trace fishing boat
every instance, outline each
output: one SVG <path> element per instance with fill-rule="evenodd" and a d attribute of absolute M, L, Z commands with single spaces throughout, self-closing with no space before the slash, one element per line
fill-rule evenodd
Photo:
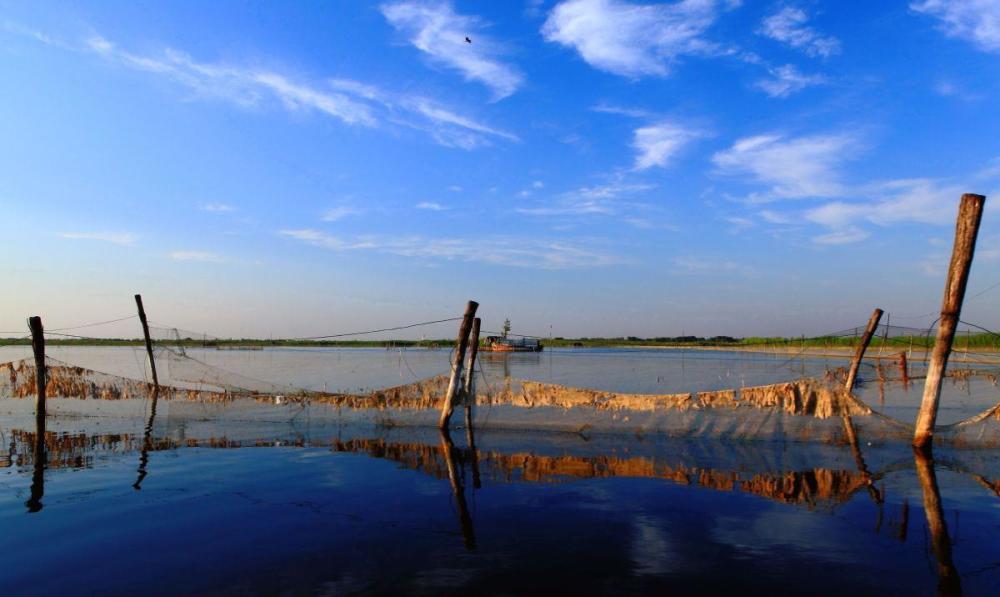
<path fill-rule="evenodd" d="M 502 353 L 511 352 L 542 352 L 543 346 L 538 339 L 524 337 L 514 338 L 509 338 L 510 326 L 510 320 L 506 319 L 504 324 L 502 332 L 500 336 L 486 336 L 484 344 L 478 349 L 483 352 L 498 352 Z"/>

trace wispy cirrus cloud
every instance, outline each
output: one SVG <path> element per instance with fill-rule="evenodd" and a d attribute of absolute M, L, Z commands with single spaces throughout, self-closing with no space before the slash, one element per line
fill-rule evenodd
<path fill-rule="evenodd" d="M 982 50 L 990 52 L 1000 52 L 1000 2 L 993 0 L 923 0 L 910 3 L 911 10 L 937 18 L 940 22 L 941 28 L 947 36 L 970 40 Z"/>
<path fill-rule="evenodd" d="M 455 238 L 430 238 L 421 236 L 382 238 L 368 236 L 352 240 L 335 237 L 314 229 L 280 230 L 279 235 L 313 246 L 334 251 L 367 250 L 432 262 L 441 261 L 458 261 L 488 263 L 495 265 L 545 270 L 601 267 L 623 262 L 620 258 L 602 251 L 582 246 L 580 240 L 521 238 L 498 236 L 471 239 Z"/>
<path fill-rule="evenodd" d="M 289 112 L 312 112 L 333 118 L 347 125 L 369 128 L 383 128 L 389 125 L 396 125 L 424 132 L 438 144 L 448 147 L 470 150 L 490 145 L 492 140 L 519 141 L 518 137 L 512 133 L 489 125 L 431 98 L 390 92 L 367 83 L 346 78 L 333 77 L 322 81 L 308 81 L 274 70 L 196 60 L 187 53 L 166 46 L 161 52 L 142 54 L 126 50 L 98 34 L 91 35 L 79 47 L 47 41 L 44 35 L 28 29 L 5 26 L 9 31 L 73 51 L 95 54 L 113 64 L 164 78 L 191 91 L 201 98 L 224 100 L 245 109 L 267 107 L 269 102 Z"/>
<path fill-rule="evenodd" d="M 200 206 L 199 209 L 206 212 L 213 213 L 231 213 L 236 211 L 236 207 L 229 204 L 216 202 L 214 203 L 207 203 Z"/>
<path fill-rule="evenodd" d="M 85 42 L 88 49 L 108 60 L 126 67 L 166 77 L 204 97 L 216 97 L 226 99 L 245 107 L 256 106 L 267 98 L 276 99 L 286 110 L 314 110 L 335 118 L 349 125 L 376 126 L 377 120 L 370 107 L 332 89 L 326 89 L 295 81 L 284 75 L 273 71 L 196 61 L 186 53 L 170 48 L 154 55 L 142 55 L 122 49 L 100 35 L 93 35 Z"/>
<path fill-rule="evenodd" d="M 680 152 L 683 147 L 696 138 L 704 136 L 704 132 L 679 123 L 668 121 L 662 121 L 635 129 L 632 144 L 637 153 L 635 165 L 635 170 L 644 170 L 655 166 L 663 168 L 668 166 L 670 161 Z"/>
<path fill-rule="evenodd" d="M 363 211 L 357 208 L 346 206 L 338 206 L 326 210 L 321 217 L 322 221 L 329 222 L 335 222 L 350 216 L 362 215 Z"/>
<path fill-rule="evenodd" d="M 956 205 L 953 199 L 962 195 L 962 187 L 954 184 L 944 184 L 934 179 L 907 179 L 870 184 L 855 192 L 872 198 L 833 201 L 805 211 L 804 219 L 827 228 L 828 232 L 815 237 L 815 242 L 822 244 L 846 244 L 864 240 L 871 235 L 860 225 L 869 224 L 884 227 L 902 223 L 913 223 L 935 225 L 948 225 L 954 222 Z"/>
<path fill-rule="evenodd" d="M 788 64 L 780 67 L 768 68 L 768 76 L 757 80 L 754 85 L 771 97 L 778 98 L 785 98 L 809 87 L 826 83 L 828 79 L 821 75 L 808 75 L 801 72 L 793 65 Z"/>
<path fill-rule="evenodd" d="M 225 257 L 217 253 L 198 250 L 176 250 L 168 253 L 168 258 L 175 261 L 184 261 L 206 263 L 223 263 L 227 261 Z"/>
<path fill-rule="evenodd" d="M 483 83 L 491 89 L 495 99 L 501 99 L 514 93 L 523 84 L 523 77 L 516 68 L 501 61 L 502 48 L 495 40 L 483 32 L 484 24 L 479 17 L 457 14 L 447 1 L 407 0 L 380 5 L 380 9 L 385 18 L 393 27 L 407 36 L 412 45 L 429 56 L 434 63 L 459 71 L 465 79 Z M 467 36 L 472 39 L 472 44 L 465 41 Z"/>
<path fill-rule="evenodd" d="M 858 147 L 859 141 L 849 134 L 823 134 L 795 137 L 789 137 L 779 134 L 764 134 L 740 139 L 729 148 L 713 155 L 712 161 L 721 173 L 728 175 L 749 175 L 752 182 L 768 187 L 766 194 L 754 196 L 758 200 L 820 197 L 835 197 L 843 194 L 845 187 L 841 180 L 840 167 L 850 158 L 851 150 Z"/>
<path fill-rule="evenodd" d="M 738 5 L 739 1 L 685 0 L 672 3 L 642 4 L 619 0 L 566 0 L 553 8 L 542 28 L 542 34 L 547 41 L 573 48 L 591 66 L 610 73 L 633 78 L 668 75 L 673 65 L 681 56 L 715 51 L 715 45 L 704 39 L 703 35 L 725 8 Z"/>
<path fill-rule="evenodd" d="M 654 189 L 656 185 L 618 181 L 614 181 L 603 185 L 586 186 L 558 195 L 554 201 L 548 201 L 534 207 L 521 207 L 514 210 L 518 213 L 531 216 L 555 216 L 622 215 L 633 209 L 645 205 L 629 200 L 631 196 Z"/>
<path fill-rule="evenodd" d="M 124 232 L 63 232 L 58 235 L 64 239 L 83 240 L 90 240 L 104 242 L 124 246 L 129 246 L 135 244 L 137 238 L 135 234 Z"/>
<path fill-rule="evenodd" d="M 448 207 L 436 202 L 425 201 L 419 203 L 414 206 L 418 209 L 432 211 L 444 211 L 449 209 Z"/>
<path fill-rule="evenodd" d="M 278 231 L 279 235 L 289 238 L 314 246 L 335 250 L 347 250 L 370 249 L 377 246 L 371 239 L 367 237 L 352 241 L 346 241 L 340 237 L 335 236 L 313 229 L 285 229 Z"/>
<path fill-rule="evenodd" d="M 786 6 L 776 13 L 765 18 L 758 31 L 759 34 L 784 43 L 794 48 L 801 50 L 810 55 L 826 57 L 839 53 L 841 48 L 839 40 L 832 36 L 824 35 L 808 25 L 809 17 L 804 10 L 791 6 Z"/>

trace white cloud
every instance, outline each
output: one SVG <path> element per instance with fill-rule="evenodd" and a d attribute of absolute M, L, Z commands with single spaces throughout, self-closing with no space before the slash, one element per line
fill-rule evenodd
<path fill-rule="evenodd" d="M 702 274 L 733 273 L 748 277 L 755 275 L 755 270 L 751 267 L 730 260 L 711 258 L 690 255 L 676 256 L 672 260 L 676 270 L 694 274 Z"/>
<path fill-rule="evenodd" d="M 431 202 L 426 201 L 418 203 L 415 207 L 418 209 L 433 211 L 443 211 L 449 209 L 449 208 L 441 204 L 436 202 Z"/>
<path fill-rule="evenodd" d="M 626 197 L 653 189 L 654 185 L 634 183 L 617 182 L 589 187 L 583 187 L 563 194 L 553 203 L 531 208 L 516 208 L 516 212 L 531 216 L 577 216 L 600 215 L 618 215 L 631 208 L 642 207 L 644 205 L 622 200 Z"/>
<path fill-rule="evenodd" d="M 212 213 L 230 213 L 236 211 L 235 207 L 231 205 L 223 203 L 207 203 L 200 206 L 200 210 Z"/>
<path fill-rule="evenodd" d="M 334 251 L 355 250 L 371 250 L 376 252 L 425 260 L 440 260 L 488 263 L 498 265 L 539 269 L 570 269 L 606 266 L 622 262 L 618 257 L 562 240 L 547 240 L 506 237 L 501 236 L 470 239 L 450 238 L 436 239 L 417 236 L 404 238 L 395 237 L 383 239 L 364 237 L 354 241 L 349 241 L 310 229 L 278 231 L 280 235 L 314 246 Z"/>
<path fill-rule="evenodd" d="M 788 65 L 768 69 L 769 77 L 758 80 L 754 85 L 770 96 L 777 98 L 785 98 L 810 86 L 826 83 L 826 78 L 821 75 L 808 75 L 801 73 L 794 65 Z"/>
<path fill-rule="evenodd" d="M 531 185 L 533 189 L 541 189 L 545 187 L 544 182 L 539 180 L 534 180 Z"/>
<path fill-rule="evenodd" d="M 343 94 L 314 87 L 293 81 L 281 74 L 269 71 L 198 62 L 186 54 L 170 48 L 165 49 L 161 55 L 147 56 L 136 54 L 117 48 L 114 44 L 96 34 L 86 41 L 91 51 L 109 60 L 127 67 L 164 76 L 204 96 L 225 98 L 242 106 L 255 106 L 265 97 L 271 97 L 278 100 L 288 110 L 312 109 L 353 125 L 374 126 L 377 122 L 370 107 Z"/>
<path fill-rule="evenodd" d="M 200 96 L 224 99 L 246 108 L 258 107 L 269 99 L 291 112 L 309 110 L 333 117 L 349 125 L 376 127 L 388 122 L 426 132 L 435 141 L 443 146 L 469 150 L 488 145 L 490 139 L 519 140 L 515 134 L 491 127 L 428 98 L 388 93 L 370 84 L 343 78 L 330 78 L 323 84 L 309 84 L 274 71 L 217 64 L 196 61 L 183 52 L 168 48 L 155 55 L 140 55 L 117 48 L 112 42 L 96 35 L 87 40 L 87 49 L 118 65 L 162 76 L 193 91 Z"/>
<path fill-rule="evenodd" d="M 854 243 L 867 239 L 870 235 L 867 231 L 855 226 L 844 226 L 846 227 L 837 228 L 827 233 L 815 236 L 813 239 L 817 244 L 832 245 L 838 245 Z"/>
<path fill-rule="evenodd" d="M 544 39 L 575 49 L 586 62 L 595 68 L 626 77 L 663 76 L 668 74 L 673 63 L 682 55 L 704 53 L 713 50 L 714 46 L 700 37 L 714 21 L 723 7 L 738 4 L 732 1 L 698 0 L 684 0 L 669 4 L 637 4 L 621 0 L 566 0 L 553 8 L 542 28 Z"/>
<path fill-rule="evenodd" d="M 827 197 L 842 195 L 844 188 L 839 179 L 839 166 L 848 159 L 858 142 L 852 137 L 845 134 L 807 136 L 787 138 L 779 134 L 767 134 L 740 139 L 730 148 L 715 154 L 711 161 L 725 174 L 748 174 L 759 183 L 770 186 L 769 195 L 760 199 Z"/>
<path fill-rule="evenodd" d="M 767 222 L 772 224 L 785 225 L 793 223 L 793 219 L 787 215 L 773 210 L 761 210 L 758 214 L 760 218 Z"/>
<path fill-rule="evenodd" d="M 422 97 L 409 97 L 401 101 L 401 106 L 421 118 L 421 122 L 400 122 L 402 124 L 428 132 L 438 143 L 447 147 L 454 147 L 469 150 L 488 145 L 491 139 L 501 139 L 513 142 L 521 141 L 517 136 L 506 131 L 489 126 L 441 106 L 432 100 Z"/>
<path fill-rule="evenodd" d="M 173 260 L 178 261 L 188 261 L 208 263 L 222 263 L 226 261 L 224 257 L 216 253 L 193 250 L 179 250 L 168 253 L 168 257 Z"/>
<path fill-rule="evenodd" d="M 498 60 L 500 49 L 497 43 L 482 32 L 482 23 L 478 17 L 456 14 L 449 2 L 436 2 L 407 0 L 400 2 L 384 4 L 380 7 L 382 13 L 392 26 L 409 37 L 410 44 L 431 57 L 433 61 L 461 72 L 465 79 L 481 82 L 491 89 L 497 100 L 511 95 L 522 85 L 523 77 L 515 68 Z M 466 37 L 472 38 L 472 43 L 466 43 Z"/>
<path fill-rule="evenodd" d="M 136 240 L 136 236 L 131 233 L 92 232 L 91 232 L 64 232 L 59 234 L 61 238 L 80 240 L 93 240 L 125 246 L 133 245 Z"/>
<path fill-rule="evenodd" d="M 666 167 L 672 158 L 679 152 L 682 147 L 696 137 L 701 136 L 700 132 L 672 122 L 664 121 L 639 128 L 634 131 L 633 146 L 637 152 L 635 170 L 644 170 L 654 166 Z"/>
<path fill-rule="evenodd" d="M 337 221 L 349 216 L 358 215 L 363 213 L 360 209 L 344 206 L 339 206 L 326 210 L 321 217 L 322 221 L 331 222 Z"/>
<path fill-rule="evenodd" d="M 941 27 L 948 36 L 970 39 L 982 50 L 993 52 L 1000 51 L 1000 3 L 995 0 L 924 0 L 911 3 L 910 8 L 915 11 L 935 17 L 941 21 Z"/>
<path fill-rule="evenodd" d="M 912 223 L 947 226 L 953 224 L 957 207 L 957 199 L 963 192 L 957 185 L 942 185 L 931 179 L 907 179 L 874 184 L 864 189 L 864 193 L 875 198 L 858 201 L 835 201 L 807 210 L 804 214 L 805 220 L 831 229 L 829 233 L 816 237 L 815 241 L 824 244 L 843 244 L 863 240 L 870 235 L 859 226 L 864 222 L 883 227 L 903 223 Z"/>
<path fill-rule="evenodd" d="M 288 229 L 280 230 L 277 234 L 311 245 L 328 249 L 337 250 L 345 250 L 368 249 L 373 248 L 376 246 L 371 239 L 363 239 L 353 242 L 348 242 L 323 232 L 312 229 Z"/>
<path fill-rule="evenodd" d="M 458 193 L 463 191 L 463 187 L 462 187 L 458 185 L 452 185 L 448 187 L 449 191 Z"/>
<path fill-rule="evenodd" d="M 835 37 L 822 35 L 814 29 L 806 25 L 809 18 L 805 11 L 789 6 L 764 19 L 758 33 L 770 38 L 787 44 L 803 51 L 810 55 L 827 57 L 840 52 L 840 42 Z"/>

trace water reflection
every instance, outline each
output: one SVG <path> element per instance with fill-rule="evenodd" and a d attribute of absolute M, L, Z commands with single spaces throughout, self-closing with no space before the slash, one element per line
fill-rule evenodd
<path fill-rule="evenodd" d="M 464 471 L 464 466 L 459 466 L 461 458 L 451 439 L 447 429 L 440 429 L 441 453 L 445 461 L 452 492 L 466 549 L 472 552 L 476 547 L 476 542 L 473 524 L 465 496 Z"/>
<path fill-rule="evenodd" d="M 45 440 L 46 432 L 46 422 L 44 415 L 36 418 L 36 427 L 32 449 L 33 468 L 32 481 L 30 488 L 30 496 L 25 505 L 29 513 L 35 513 L 41 511 L 43 507 L 42 500 L 44 493 L 44 478 L 47 459 L 47 448 Z"/>
<path fill-rule="evenodd" d="M 133 485 L 134 490 L 141 490 L 141 483 L 147 475 L 147 469 L 149 458 L 149 453 L 151 446 L 151 436 L 156 414 L 158 398 L 158 388 L 154 388 L 151 394 L 151 399 L 150 414 L 146 426 L 145 426 L 139 465 L 137 470 L 138 474 L 136 481 Z"/>
<path fill-rule="evenodd" d="M 939 578 L 938 593 L 942 595 L 961 595 L 961 584 L 959 575 L 952 558 L 952 546 L 945 519 L 932 456 L 930 452 L 914 449 L 914 460 L 917 473 L 922 488 L 924 507 L 933 551 L 937 564 L 937 571 Z"/>

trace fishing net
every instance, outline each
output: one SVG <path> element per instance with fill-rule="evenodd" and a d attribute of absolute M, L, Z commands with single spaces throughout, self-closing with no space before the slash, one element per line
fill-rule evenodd
<path fill-rule="evenodd" d="M 705 391 L 663 394 L 624 393 L 572 387 L 510 377 L 492 380 L 481 373 L 475 398 L 466 400 L 473 423 L 485 428 L 558 431 L 580 434 L 606 433 L 785 441 L 853 442 L 858 433 L 868 441 L 888 442 L 905 441 L 913 434 L 909 423 L 885 415 L 843 388 L 842 372 L 833 369 L 824 377 L 799 379 L 780 383 Z M 261 421 L 307 421 L 311 424 L 352 424 L 376 428 L 436 425 L 448 381 L 442 374 L 395 386 L 358 393 L 317 391 L 266 382 L 217 368 L 191 356 L 160 350 L 158 362 L 167 364 L 172 382 L 155 389 L 150 382 L 108 374 L 48 358 L 46 394 L 51 397 L 48 413 L 130 417 L 155 397 L 164 417 Z M 958 424 L 939 427 L 938 438 L 969 446 L 993 446 L 1000 440 L 1000 419 L 993 410 Z M 36 391 L 34 361 L 22 360 L 0 365 L 0 397 L 17 398 L 22 410 L 30 407 Z M 953 370 L 952 383 L 966 383 L 975 378 L 996 384 L 996 374 L 982 369 Z"/>

